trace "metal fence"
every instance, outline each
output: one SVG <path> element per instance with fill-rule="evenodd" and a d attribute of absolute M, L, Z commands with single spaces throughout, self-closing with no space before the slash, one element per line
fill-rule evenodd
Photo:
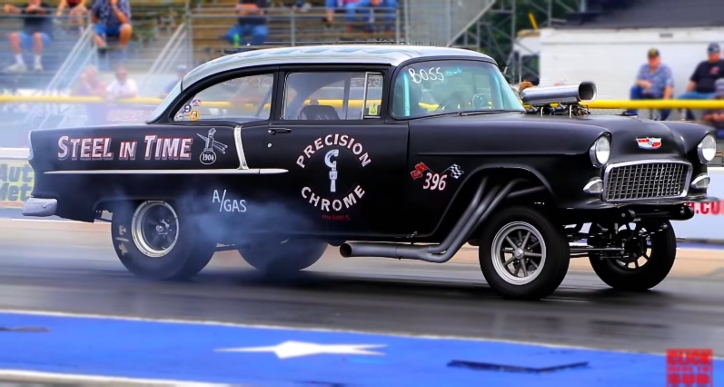
<path fill-rule="evenodd" d="M 399 43 L 407 41 L 403 27 L 402 11 L 398 8 L 373 7 L 356 7 L 354 11 L 341 9 L 334 13 L 334 20 L 330 23 L 324 20 L 327 15 L 325 7 L 312 7 L 301 10 L 293 8 L 269 8 L 266 13 L 266 35 L 262 43 L 266 45 L 288 45 L 292 46 L 319 43 L 333 43 L 349 41 L 359 42 L 368 41 L 385 41 Z M 186 24 L 187 31 L 186 38 L 194 41 L 194 57 L 196 61 L 205 61 L 219 55 L 222 49 L 233 47 L 234 43 L 223 38 L 237 22 L 238 17 L 232 13 L 233 9 L 207 6 L 197 10 L 188 17 Z M 238 45 L 255 44 L 252 37 L 241 36 Z"/>
<path fill-rule="evenodd" d="M 167 44 L 163 47 L 143 78 L 139 85 L 139 95 L 144 96 L 155 96 L 162 95 L 168 85 L 178 79 L 179 73 L 179 68 L 184 67 L 189 70 L 194 65 L 192 32 L 188 18 L 177 27 Z"/>
<path fill-rule="evenodd" d="M 78 85 L 81 73 L 90 67 L 100 69 L 101 79 L 106 85 L 113 80 L 113 65 L 121 64 L 131 67 L 131 78 L 138 83 L 141 94 L 150 93 L 153 88 L 163 89 L 158 85 L 150 85 L 144 91 L 145 79 L 152 79 L 166 67 L 150 66 L 154 61 L 163 64 L 164 47 L 177 48 L 167 44 L 176 41 L 173 28 L 168 32 L 169 25 L 177 26 L 177 13 L 183 18 L 189 9 L 189 2 L 175 0 L 140 6 L 132 6 L 134 37 L 127 49 L 122 52 L 117 50 L 99 51 L 88 14 L 82 22 L 83 27 L 71 24 L 72 19 L 68 16 L 56 16 L 53 9 L 48 17 L 52 24 L 52 42 L 45 45 L 43 55 L 43 71 L 33 71 L 34 58 L 31 45 L 24 47 L 24 58 L 29 71 L 11 71 L 8 67 L 16 61 L 8 39 L 0 40 L 0 85 L 3 89 L 2 96 L 58 96 L 57 100 L 39 103 L 15 98 L 5 99 L 0 108 L 6 118 L 2 123 L 3 134 L 0 138 L 0 147 L 21 146 L 26 142 L 28 129 L 34 128 L 59 128 L 126 121 L 141 122 L 153 106 L 130 106 L 126 104 L 115 104 L 111 101 L 102 105 L 90 105 L 64 102 L 62 97 L 74 95 L 73 89 Z M 5 36 L 23 29 L 23 14 L 2 14 L 0 18 L 0 35 Z"/>
<path fill-rule="evenodd" d="M 404 1 L 404 23 L 408 39 L 412 41 L 440 45 L 451 45 L 492 7 L 497 0 L 416 0 L 414 1 Z"/>
<path fill-rule="evenodd" d="M 36 63 L 34 48 L 33 37 L 23 33 L 24 18 L 29 17 L 21 14 L 2 14 L 0 18 L 0 34 L 8 38 L 0 41 L 0 60 L 2 67 L 0 74 L 0 84 L 4 95 L 17 96 L 62 95 L 61 89 L 69 86 L 67 81 L 72 80 L 77 69 L 92 62 L 93 58 L 84 47 L 91 38 L 90 24 L 88 19 L 81 21 L 88 27 L 83 28 L 74 23 L 77 19 L 66 16 L 55 16 L 48 19 L 52 26 L 49 31 L 50 41 L 44 41 L 40 63 L 43 69 L 34 68 Z M 56 127 L 68 108 L 57 104 L 29 104 L 21 102 L 7 102 L 0 106 L 4 119 L 2 124 L 3 134 L 0 138 L 0 146 L 12 146 L 24 143 L 27 136 L 27 128 L 35 128 Z M 26 66 L 24 71 L 11 67 L 17 63 L 11 40 L 14 33 L 24 41 L 21 47 L 21 55 Z"/>
<path fill-rule="evenodd" d="M 263 42 L 264 46 L 290 46 L 325 43 L 376 41 L 382 40 L 393 43 L 404 43 L 400 9 L 378 7 L 374 8 L 357 8 L 353 20 L 343 11 L 335 13 L 335 23 L 328 23 L 323 20 L 326 16 L 326 9 L 318 7 L 307 8 L 303 10 L 277 7 L 268 9 L 266 13 L 266 36 Z M 179 75 L 177 69 L 182 66 L 189 68 L 223 55 L 224 50 L 235 48 L 233 43 L 223 38 L 231 28 L 237 24 L 238 18 L 228 7 L 223 8 L 212 4 L 192 10 L 184 15 L 183 22 L 179 24 L 139 82 L 140 95 L 146 97 L 156 97 L 164 94 L 161 92 L 177 79 Z M 238 45 L 245 45 L 246 36 L 242 36 Z M 372 10 L 376 11 L 372 20 L 369 16 Z M 354 27 L 349 31 L 348 26 Z"/>

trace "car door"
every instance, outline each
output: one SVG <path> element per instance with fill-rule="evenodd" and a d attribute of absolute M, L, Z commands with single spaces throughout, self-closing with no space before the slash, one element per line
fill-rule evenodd
<path fill-rule="evenodd" d="M 275 68 L 244 69 L 219 75 L 186 91 L 182 104 L 174 114 L 169 125 L 177 131 L 186 130 L 192 132 L 194 141 L 201 144 L 193 160 L 203 168 L 210 169 L 209 174 L 199 177 L 185 177 L 182 184 L 177 188 L 194 194 L 193 200 L 232 221 L 243 223 L 249 227 L 257 230 L 268 224 L 273 226 L 272 215 L 282 216 L 283 214 L 271 214 L 264 205 L 269 195 L 268 180 L 273 179 L 277 171 L 264 170 L 261 164 L 263 135 L 271 121 L 272 102 L 278 73 Z M 239 169 L 234 173 L 219 173 L 218 169 Z"/>
<path fill-rule="evenodd" d="M 282 95 L 284 100 L 279 114 L 266 130 L 263 148 L 265 167 L 285 169 L 289 172 L 274 177 L 277 192 L 283 192 L 285 199 L 294 209 L 312 221 L 315 231 L 353 235 L 403 235 L 407 230 L 394 218 L 403 216 L 399 209 L 404 199 L 407 154 L 408 128 L 407 123 L 385 122 L 383 100 L 384 72 L 338 70 L 289 72 L 285 74 Z"/>

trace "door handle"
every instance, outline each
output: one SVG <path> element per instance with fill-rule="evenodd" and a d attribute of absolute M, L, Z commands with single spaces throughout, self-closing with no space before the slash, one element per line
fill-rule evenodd
<path fill-rule="evenodd" d="M 268 131 L 269 134 L 273 135 L 277 134 L 290 133 L 291 131 L 291 129 L 285 128 L 270 128 Z"/>

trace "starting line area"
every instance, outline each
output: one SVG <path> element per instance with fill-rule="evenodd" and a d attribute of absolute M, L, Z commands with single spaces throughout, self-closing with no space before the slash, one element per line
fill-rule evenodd
<path fill-rule="evenodd" d="M 606 386 L 618 385 L 659 386 L 666 385 L 666 356 L 530 344 L 451 338 L 431 338 L 314 330 L 246 326 L 198 322 L 159 321 L 106 317 L 35 313 L 3 312 L 0 316 L 0 377 L 66 374 L 89 380 L 137 380 L 176 383 L 184 382 L 253 385 L 408 385 L 413 386 L 469 385 Z M 724 378 L 724 360 L 714 359 L 713 380 Z"/>

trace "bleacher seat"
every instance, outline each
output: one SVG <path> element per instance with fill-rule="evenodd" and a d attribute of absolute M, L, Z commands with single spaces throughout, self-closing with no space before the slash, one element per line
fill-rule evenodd
<path fill-rule="evenodd" d="M 132 23 L 134 27 L 131 43 L 123 56 L 119 55 L 117 38 L 108 38 L 109 51 L 99 53 L 99 65 L 104 70 L 111 70 L 111 64 L 123 61 L 131 71 L 146 71 L 165 43 L 163 38 L 171 35 L 183 18 L 189 0 L 131 0 Z M 0 35 L 4 36 L 0 42 L 0 87 L 11 92 L 19 88 L 32 89 L 43 88 L 53 77 L 76 43 L 80 33 L 75 30 L 65 30 L 57 26 L 54 30 L 54 43 L 44 49 L 42 72 L 29 71 L 21 73 L 11 73 L 5 69 L 15 61 L 7 39 L 8 33 L 19 30 L 22 25 L 22 20 L 12 15 L 3 15 L 0 19 Z M 24 52 L 24 58 L 27 64 L 33 64 L 33 52 Z M 8 3 L 21 7 L 26 1 L 12 0 Z M 87 7 L 92 7 L 92 1 Z"/>
<path fill-rule="evenodd" d="M 8 72 L 7 68 L 15 62 L 7 37 L 11 32 L 21 31 L 23 21 L 18 18 L 4 17 L 0 19 L 0 34 L 3 38 L 0 42 L 0 83 L 4 87 L 12 89 L 19 88 L 40 88 L 49 82 L 77 41 L 78 34 L 59 29 L 55 30 L 52 44 L 44 48 L 42 60 L 43 71 L 30 71 L 19 73 Z M 32 51 L 23 50 L 23 56 L 26 64 L 31 68 L 34 58 Z"/>
<path fill-rule="evenodd" d="M 293 44 L 329 43 L 341 41 L 369 41 L 390 40 L 395 38 L 394 34 L 379 32 L 370 33 L 362 31 L 363 26 L 368 23 L 361 21 L 353 24 L 354 30 L 349 33 L 343 14 L 336 16 L 334 22 L 329 24 L 324 21 L 326 15 L 324 0 L 313 0 L 308 2 L 314 7 L 306 11 L 292 10 L 291 5 L 296 2 L 290 1 L 272 4 L 276 6 L 267 11 L 268 20 L 267 25 L 269 32 L 265 45 L 272 46 L 279 46 Z M 222 50 L 230 48 L 229 44 L 221 38 L 236 22 L 236 16 L 230 11 L 234 9 L 237 1 L 231 0 L 208 0 L 197 8 L 192 16 L 193 30 L 194 57 L 197 62 L 207 61 L 219 56 Z M 381 26 L 386 22 L 379 21 L 373 24 Z"/>
<path fill-rule="evenodd" d="M 236 21 L 236 16 L 232 12 L 238 0 L 130 0 L 134 33 L 128 49 L 120 56 L 117 39 L 108 38 L 108 51 L 99 53 L 99 67 L 103 70 L 111 70 L 114 63 L 122 61 L 131 72 L 145 72 L 157 58 L 159 52 L 179 24 L 185 21 L 186 12 L 192 8 L 191 20 L 193 37 L 194 56 L 197 61 L 205 61 L 221 55 L 222 50 L 231 46 L 221 38 Z M 357 30 L 348 33 L 344 15 L 340 14 L 332 24 L 325 22 L 324 0 L 312 0 L 308 2 L 315 8 L 306 11 L 292 10 L 291 6 L 295 1 L 272 1 L 273 8 L 268 11 L 268 22 L 269 34 L 266 45 L 279 46 L 293 44 L 328 43 L 342 41 L 365 41 L 395 38 L 387 33 L 370 33 L 358 31 L 366 22 L 356 22 Z M 44 72 L 10 73 L 4 70 L 15 61 L 6 38 L 0 41 L 0 87 L 10 90 L 21 88 L 41 88 L 48 83 L 77 42 L 78 33 L 65 32 L 58 29 L 54 43 L 45 49 L 43 61 Z M 18 18 L 7 17 L 0 19 L 0 32 L 6 33 L 19 29 L 22 23 Z M 24 5 L 25 0 L 10 0 L 9 4 Z M 26 54 L 26 63 L 33 63 L 32 52 Z M 92 7 L 92 1 L 87 7 Z"/>

